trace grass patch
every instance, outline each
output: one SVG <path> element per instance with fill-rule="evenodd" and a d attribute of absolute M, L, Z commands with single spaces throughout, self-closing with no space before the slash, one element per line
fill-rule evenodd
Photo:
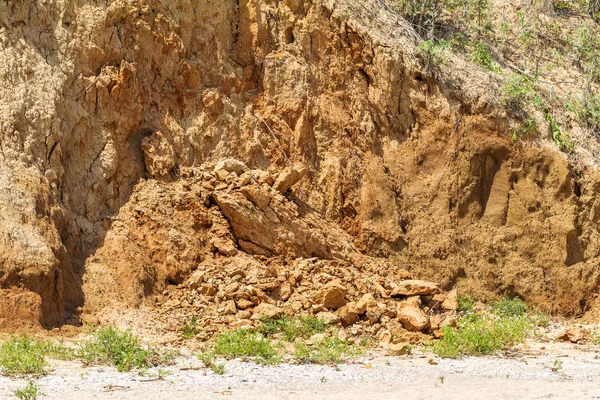
<path fill-rule="evenodd" d="M 335 365 L 351 357 L 357 356 L 364 353 L 364 348 L 351 345 L 346 342 L 341 340 L 336 336 L 332 337 L 327 337 L 317 341 L 311 345 L 299 342 L 295 344 L 295 356 L 299 362 L 318 364 L 326 364 Z"/>
<path fill-rule="evenodd" d="M 39 395 L 42 395 L 39 390 L 39 388 L 35 382 L 30 381 L 24 388 L 20 388 L 14 391 L 16 397 L 21 400 L 36 400 Z"/>
<path fill-rule="evenodd" d="M 527 305 L 517 298 L 504 298 L 491 304 L 481 315 L 477 314 L 474 309 L 474 301 L 467 297 L 459 297 L 459 317 L 457 329 L 448 326 L 442 328 L 443 338 L 430 344 L 434 353 L 441 357 L 458 358 L 467 355 L 486 355 L 493 354 L 502 349 L 508 348 L 524 341 L 524 339 L 534 332 L 534 327 L 547 325 L 549 317 L 538 309 L 529 310 Z"/>
<path fill-rule="evenodd" d="M 284 316 L 277 319 L 263 319 L 260 326 L 257 329 L 258 332 L 266 336 L 280 335 L 285 340 L 291 342 L 299 338 L 309 338 L 315 334 L 325 332 L 331 325 L 321 319 L 311 316 L 304 316 L 293 319 L 288 316 Z"/>
<path fill-rule="evenodd" d="M 253 357 L 256 362 L 260 364 L 277 364 L 281 359 L 272 344 L 272 341 L 268 339 L 261 333 L 250 329 L 241 329 L 239 330 L 222 333 L 217 339 L 215 343 L 214 353 L 228 358 L 247 357 Z"/>
<path fill-rule="evenodd" d="M 0 345 L 0 369 L 2 373 L 9 376 L 26 375 L 46 375 L 48 365 L 46 358 L 48 351 L 48 347 L 44 343 L 38 342 L 24 335 L 19 337 L 14 336 Z"/>
<path fill-rule="evenodd" d="M 146 368 L 152 366 L 151 360 L 156 356 L 152 350 L 142 348 L 137 337 L 132 334 L 129 330 L 123 331 L 110 327 L 104 327 L 95 332 L 91 340 L 82 343 L 77 353 L 78 357 L 90 363 L 106 364 L 115 366 L 120 371 L 129 371 L 134 368 Z"/>

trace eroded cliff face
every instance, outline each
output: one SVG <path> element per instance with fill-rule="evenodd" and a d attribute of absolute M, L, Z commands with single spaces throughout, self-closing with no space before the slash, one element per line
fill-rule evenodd
<path fill-rule="evenodd" d="M 330 0 L 191 0 L 41 1 L 10 0 L 0 4 L 0 325 L 77 323 L 80 310 L 93 314 L 108 306 L 135 306 L 170 285 L 180 283 L 208 257 L 235 257 L 238 251 L 284 261 L 300 257 L 345 258 L 343 252 L 385 258 L 390 265 L 482 297 L 501 294 L 518 295 L 558 313 L 580 314 L 592 306 L 600 283 L 599 203 L 594 200 L 600 185 L 596 169 L 580 166 L 576 170 L 563 154 L 542 143 L 510 143 L 505 114 L 499 104 L 498 86 L 484 72 L 455 60 L 447 75 L 436 81 L 421 74 L 409 28 L 376 1 Z M 190 189 L 194 169 L 206 172 L 223 157 L 235 159 L 275 177 L 293 162 L 302 164 L 309 172 L 282 200 L 305 206 L 329 224 L 318 246 L 330 252 L 298 251 L 319 229 L 309 222 L 288 235 L 310 238 L 295 241 L 293 253 L 249 245 L 265 242 L 240 236 L 233 211 L 243 203 L 230 194 L 201 194 Z M 163 184 L 180 185 L 165 191 Z M 250 233 L 260 235 L 263 224 Z"/>

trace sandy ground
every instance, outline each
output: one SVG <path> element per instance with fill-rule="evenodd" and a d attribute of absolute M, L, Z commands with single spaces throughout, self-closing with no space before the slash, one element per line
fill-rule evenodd
<path fill-rule="evenodd" d="M 56 362 L 50 375 L 38 380 L 44 398 L 67 399 L 220 399 L 303 399 L 307 398 L 330 399 L 397 399 L 406 397 L 412 399 L 600 399 L 600 347 L 545 343 L 531 345 L 514 353 L 491 357 L 470 357 L 460 360 L 440 359 L 424 353 L 400 357 L 386 357 L 367 355 L 354 363 L 331 367 L 311 365 L 282 365 L 270 367 L 259 366 L 253 363 L 233 360 L 227 362 L 225 375 L 221 376 L 203 368 L 200 362 L 192 356 L 180 358 L 174 366 L 162 368 L 172 373 L 159 380 L 154 377 L 159 369 L 152 369 L 142 376 L 139 372 L 120 373 L 109 367 L 83 367 L 78 362 Z M 27 379 L 11 379 L 0 376 L 0 398 L 15 398 L 12 391 L 27 384 Z M 552 370 L 556 360 L 562 361 L 559 371 Z"/>

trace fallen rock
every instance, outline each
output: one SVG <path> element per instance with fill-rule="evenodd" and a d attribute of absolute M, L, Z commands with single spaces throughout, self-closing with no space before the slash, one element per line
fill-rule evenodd
<path fill-rule="evenodd" d="M 411 347 L 409 343 L 405 342 L 404 343 L 390 344 L 389 343 L 386 347 L 386 351 L 387 355 L 392 356 L 397 356 L 404 355 L 409 353 Z"/>
<path fill-rule="evenodd" d="M 186 286 L 192 289 L 197 289 L 203 283 L 204 279 L 204 271 L 198 270 L 197 270 L 187 279 L 186 284 Z"/>
<path fill-rule="evenodd" d="M 371 293 L 368 293 L 363 295 L 356 305 L 356 310 L 357 314 L 361 315 L 365 313 L 369 307 L 376 307 L 377 303 L 374 297 Z"/>
<path fill-rule="evenodd" d="M 457 298 L 457 290 L 453 290 L 448 293 L 447 292 L 446 298 L 441 304 L 444 309 L 453 311 L 457 310 L 459 306 Z"/>
<path fill-rule="evenodd" d="M 265 318 L 275 319 L 281 317 L 284 313 L 282 309 L 276 306 L 266 303 L 262 303 L 254 308 L 252 318 L 250 319 L 255 320 Z"/>
<path fill-rule="evenodd" d="M 344 324 L 349 325 L 353 324 L 359 320 L 358 312 L 356 312 L 356 307 L 355 303 L 348 303 L 337 310 L 336 314 L 340 317 Z"/>
<path fill-rule="evenodd" d="M 391 291 L 391 296 L 396 296 L 400 295 L 404 296 L 427 295 L 436 294 L 440 292 L 440 289 L 436 283 L 429 282 L 420 280 L 406 280 L 401 282 Z"/>
<path fill-rule="evenodd" d="M 412 332 L 419 332 L 424 330 L 428 328 L 430 323 L 428 316 L 424 314 L 422 310 L 416 306 L 410 305 L 401 305 L 398 309 L 398 318 L 402 324 L 405 329 Z"/>
<path fill-rule="evenodd" d="M 317 318 L 329 324 L 335 324 L 339 322 L 340 321 L 340 317 L 334 313 L 326 311 L 321 311 L 315 315 L 316 317 Z"/>
<path fill-rule="evenodd" d="M 314 295 L 313 298 L 314 303 L 318 304 L 322 304 L 325 308 L 336 310 L 345 305 L 348 302 L 345 298 L 347 291 L 345 287 L 338 282 L 331 282 L 327 284 Z"/>
<path fill-rule="evenodd" d="M 591 336 L 589 332 L 585 329 L 580 327 L 576 327 L 574 328 L 570 328 L 566 330 L 561 332 L 556 338 L 563 341 L 569 341 L 573 343 L 579 344 L 587 342 L 591 340 Z"/>
<path fill-rule="evenodd" d="M 299 164 L 295 164 L 292 166 L 286 167 L 280 174 L 277 179 L 273 185 L 273 188 L 281 193 L 285 193 L 288 189 L 301 180 L 307 174 L 308 170 L 303 165 Z"/>
<path fill-rule="evenodd" d="M 255 205 L 258 209 L 263 210 L 270 204 L 271 198 L 268 193 L 266 193 L 255 186 L 246 186 L 242 188 L 241 187 L 240 191 L 247 199 Z"/>
<path fill-rule="evenodd" d="M 223 159 L 216 163 L 214 170 L 216 172 L 220 170 L 224 170 L 228 172 L 234 172 L 239 176 L 249 168 L 242 162 L 238 160 L 229 158 L 230 159 Z"/>

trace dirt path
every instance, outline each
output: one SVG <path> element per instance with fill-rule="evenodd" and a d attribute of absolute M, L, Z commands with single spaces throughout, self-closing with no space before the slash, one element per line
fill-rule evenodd
<path fill-rule="evenodd" d="M 567 344 L 536 344 L 517 353 L 501 357 L 471 357 L 460 360 L 437 359 L 428 354 L 417 354 L 407 357 L 390 357 L 366 356 L 352 364 L 341 365 L 337 368 L 311 365 L 284 365 L 265 367 L 237 360 L 226 362 L 226 375 L 220 376 L 203 368 L 195 357 L 184 357 L 178 360 L 177 365 L 165 368 L 171 374 L 158 381 L 155 377 L 159 369 L 151 369 L 145 377 L 136 372 L 120 373 L 111 368 L 103 367 L 84 368 L 77 362 L 56 362 L 51 374 L 37 381 L 46 398 L 69 399 L 212 399 L 217 398 L 250 400 L 267 398 L 290 399 L 318 398 L 323 399 L 382 399 L 406 397 L 412 399 L 540 399 L 544 398 L 569 399 L 589 399 L 600 398 L 600 350 L 598 346 L 584 347 Z M 0 398 L 13 398 L 13 390 L 26 384 L 27 380 L 2 377 L 0 381 Z"/>

